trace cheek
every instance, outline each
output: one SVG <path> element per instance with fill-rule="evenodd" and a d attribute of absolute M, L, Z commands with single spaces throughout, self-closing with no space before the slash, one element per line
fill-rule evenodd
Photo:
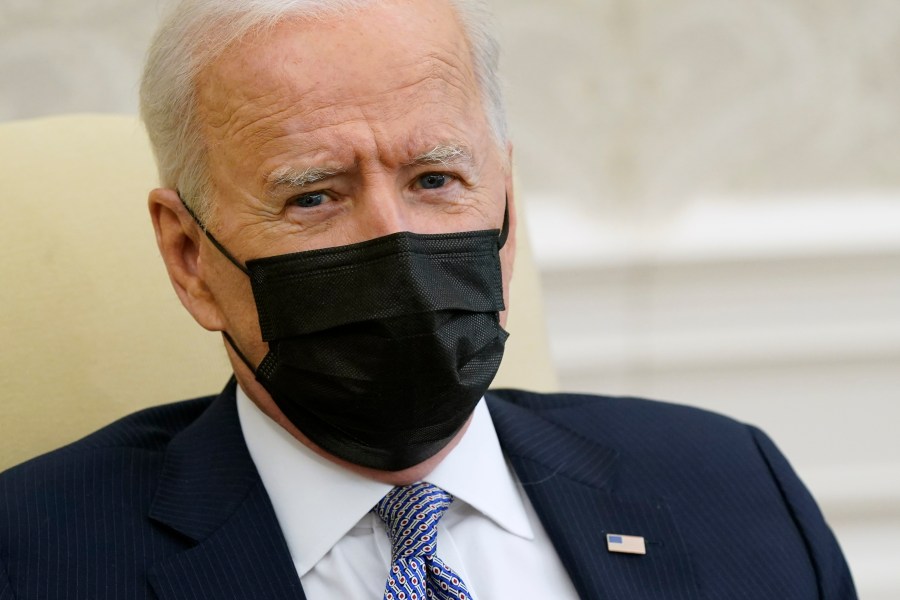
<path fill-rule="evenodd" d="M 234 338 L 240 349 L 255 366 L 260 362 L 269 347 L 262 341 L 257 312 L 249 278 L 223 257 L 211 257 L 211 261 L 207 264 L 209 287 L 224 318 L 226 332 Z"/>
<path fill-rule="evenodd" d="M 258 366 L 269 349 L 267 343 L 262 340 L 261 332 L 255 302 L 248 288 L 248 295 L 235 302 L 234 312 L 229 317 L 229 322 L 232 326 L 231 334 L 241 345 L 241 350 L 254 366 Z"/>

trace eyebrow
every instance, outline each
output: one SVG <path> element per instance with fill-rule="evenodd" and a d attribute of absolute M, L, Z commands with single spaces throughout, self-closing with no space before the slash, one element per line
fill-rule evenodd
<path fill-rule="evenodd" d="M 322 167 L 311 167 L 301 170 L 287 166 L 274 170 L 267 178 L 267 182 L 269 186 L 273 191 L 279 188 L 284 187 L 302 188 L 337 175 L 341 173 L 341 170 Z"/>
<path fill-rule="evenodd" d="M 464 162 L 471 162 L 472 158 L 472 154 L 466 146 L 460 144 L 450 143 L 448 144 L 440 144 L 428 151 L 416 157 L 405 165 L 409 166 L 426 165 L 449 165 Z"/>

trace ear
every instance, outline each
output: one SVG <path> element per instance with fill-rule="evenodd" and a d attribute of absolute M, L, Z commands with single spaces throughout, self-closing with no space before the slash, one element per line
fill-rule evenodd
<path fill-rule="evenodd" d="M 185 208 L 175 190 L 159 188 L 151 191 L 149 195 L 148 204 L 158 246 L 172 284 L 182 304 L 200 325 L 209 331 L 221 331 L 225 329 L 225 320 L 218 304 L 206 280 L 209 269 L 205 269 L 202 259 L 202 248 L 204 234 Z"/>

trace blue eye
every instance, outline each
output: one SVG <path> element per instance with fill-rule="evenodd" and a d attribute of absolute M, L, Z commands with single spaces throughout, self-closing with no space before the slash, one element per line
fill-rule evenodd
<path fill-rule="evenodd" d="M 447 176 L 439 173 L 430 173 L 419 177 L 419 183 L 423 189 L 437 189 L 442 187 L 446 184 Z"/>
<path fill-rule="evenodd" d="M 298 206 L 304 208 L 310 208 L 319 206 L 325 201 L 325 194 L 319 192 L 315 192 L 300 196 L 293 200 L 293 203 Z"/>

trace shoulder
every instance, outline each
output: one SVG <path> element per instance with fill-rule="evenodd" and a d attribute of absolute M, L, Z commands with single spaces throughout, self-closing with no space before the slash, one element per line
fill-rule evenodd
<path fill-rule="evenodd" d="M 616 396 L 580 393 L 545 393 L 516 389 L 497 389 L 487 392 L 496 401 L 537 412 L 579 410 L 587 412 L 602 412 L 608 415 L 624 418 L 669 417 L 676 417 L 680 419 L 706 419 L 734 421 L 728 417 L 715 412 L 675 403 L 630 396 Z"/>
<path fill-rule="evenodd" d="M 71 444 L 23 463 L 0 474 L 0 564 L 12 558 L 27 564 L 48 560 L 40 539 L 56 540 L 60 548 L 87 556 L 99 555 L 116 545 L 115 532 L 140 531 L 144 525 L 147 513 L 161 474 L 167 447 L 172 439 L 195 422 L 211 403 L 212 396 L 145 409 L 122 418 Z M 76 530 L 90 532 L 91 546 L 87 548 L 81 546 L 87 537 L 71 534 Z"/>
<path fill-rule="evenodd" d="M 719 440 L 733 440 L 737 438 L 753 441 L 761 433 L 756 428 L 719 413 L 679 404 L 634 397 L 565 393 L 539 393 L 521 390 L 504 389 L 489 391 L 489 401 L 494 412 L 522 411 L 554 422 L 591 437 L 599 437 L 609 444 L 629 446 L 633 443 L 646 444 L 664 440 L 671 449 L 672 442 L 683 441 L 695 445 L 702 442 L 713 443 Z"/>
<path fill-rule="evenodd" d="M 51 490 L 78 487 L 84 490 L 90 489 L 92 483 L 103 481 L 109 482 L 124 477 L 138 477 L 160 461 L 170 440 L 197 419 L 216 396 L 209 396 L 145 409 L 126 416 L 73 443 L 27 461 L 0 474 L 0 508 L 7 511 L 13 506 L 25 502 L 36 493 L 45 493 Z"/>
<path fill-rule="evenodd" d="M 542 394 L 517 390 L 495 390 L 487 397 L 501 442 L 527 440 L 527 444 L 519 443 L 516 450 L 534 460 L 547 461 L 548 454 L 565 458 L 552 465 L 553 471 L 574 470 L 568 463 L 581 463 L 576 473 L 582 481 L 590 481 L 592 471 L 615 470 L 612 487 L 620 498 L 661 498 L 694 539 L 694 552 L 708 555 L 704 564 L 717 565 L 719 549 L 739 546 L 747 557 L 770 556 L 787 565 L 812 567 L 822 599 L 856 598 L 845 560 L 816 503 L 776 445 L 758 428 L 713 412 L 681 405 L 637 398 L 570 394 Z M 773 539 L 779 554 L 773 556 Z M 710 581 L 717 580 L 716 573 L 709 574 Z M 790 576 L 796 581 L 799 570 Z M 605 461 L 591 461 L 598 456 Z"/>
<path fill-rule="evenodd" d="M 646 492 L 679 489 L 691 486 L 701 489 L 715 482 L 731 486 L 736 480 L 773 482 L 783 476 L 791 481 L 795 478 L 791 467 L 768 437 L 759 429 L 718 413 L 678 404 L 631 397 L 620 397 L 579 394 L 544 394 L 515 390 L 499 390 L 490 394 L 488 399 L 495 425 L 502 442 L 511 450 L 510 441 L 518 444 L 513 451 L 531 454 L 533 450 L 551 445 L 576 449 L 582 453 L 601 447 L 614 456 L 620 471 L 634 475 L 629 480 Z M 773 492 L 778 492 L 770 485 L 766 486 Z"/>
<path fill-rule="evenodd" d="M 211 404 L 214 397 L 205 397 L 151 408 L 128 415 L 73 443 L 23 463 L 0 474 L 0 578 L 5 563 L 10 581 L 26 588 L 36 580 L 59 581 L 72 576 L 72 556 L 78 557 L 78 572 L 87 573 L 86 585 L 104 586 L 103 575 L 112 563 L 122 566 L 120 584 L 127 587 L 134 583 L 127 572 L 132 564 L 138 573 L 149 556 L 160 556 L 181 546 L 179 539 L 156 527 L 148 516 L 163 473 L 167 450 L 176 437 L 197 422 Z M 82 591 L 83 597 L 98 597 L 91 587 L 91 591 Z"/>

